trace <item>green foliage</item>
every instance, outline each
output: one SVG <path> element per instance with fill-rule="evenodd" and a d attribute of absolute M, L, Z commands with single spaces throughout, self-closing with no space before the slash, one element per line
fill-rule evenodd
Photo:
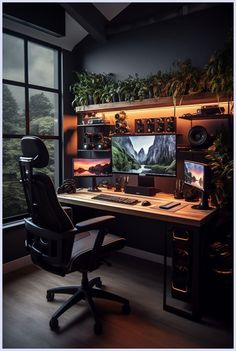
<path fill-rule="evenodd" d="M 223 129 L 217 136 L 212 146 L 208 148 L 208 154 L 204 157 L 209 161 L 209 165 L 213 173 L 212 185 L 213 189 L 212 197 L 212 201 L 214 205 L 221 208 L 227 206 L 231 207 L 233 202 L 233 153 L 232 146 L 228 142 L 228 137 Z"/>
<path fill-rule="evenodd" d="M 19 158 L 21 154 L 20 139 L 15 138 L 7 139 L 3 139 L 3 214 L 4 218 L 25 213 L 27 212 L 26 203 L 22 185 L 20 183 Z M 53 107 L 48 98 L 43 93 L 32 95 L 30 102 L 30 112 L 33 119 L 30 123 L 30 130 L 31 134 L 54 135 L 54 120 L 52 111 Z M 3 124 L 5 129 L 4 132 L 8 134 L 11 133 L 16 134 L 18 129 L 16 127 L 20 119 L 25 123 L 25 116 L 20 115 L 18 106 L 16 101 L 8 87 L 4 85 L 3 92 Z M 50 159 L 48 167 L 43 170 L 52 178 L 54 178 L 54 165 L 55 155 L 54 140 L 46 140 L 45 143 L 49 151 Z"/>
<path fill-rule="evenodd" d="M 121 146 L 116 143 L 115 142 L 112 146 L 113 163 L 114 171 L 129 171 L 132 169 L 138 169 L 140 168 L 140 164 L 134 159 L 126 153 L 124 151 Z"/>
<path fill-rule="evenodd" d="M 160 164 L 148 165 L 144 167 L 150 169 L 150 173 L 154 172 L 162 174 L 175 174 L 176 162 L 174 159 L 169 165 L 158 165 Z"/>
<path fill-rule="evenodd" d="M 31 120 L 37 118 L 49 115 L 53 116 L 53 106 L 49 100 L 45 95 L 43 92 L 41 93 L 32 95 L 30 98 L 29 103 L 29 108 L 30 116 Z"/>
<path fill-rule="evenodd" d="M 3 117 L 4 115 L 3 122 L 3 132 L 9 134 L 13 134 L 15 133 L 20 134 L 22 131 L 22 123 L 20 123 L 20 118 L 18 105 L 11 92 L 7 85 L 3 85 Z"/>
<path fill-rule="evenodd" d="M 94 103 L 104 103 L 113 101 L 115 96 L 120 101 L 127 101 L 142 100 L 146 98 L 155 98 L 171 96 L 173 98 L 174 110 L 174 114 L 176 109 L 177 99 L 181 103 L 184 96 L 195 93 L 206 92 L 211 92 L 216 94 L 219 99 L 220 94 L 226 93 L 231 101 L 233 93 L 233 52 L 232 37 L 229 36 L 225 48 L 219 50 L 211 56 L 208 63 L 204 69 L 200 70 L 193 66 L 190 59 L 174 62 L 169 72 L 162 72 L 159 70 L 156 74 L 152 74 L 147 77 L 140 78 L 137 73 L 133 76 L 130 74 L 126 80 L 116 82 L 112 74 L 97 74 L 84 71 L 80 73 L 76 73 L 77 79 L 75 83 L 70 86 L 70 90 L 75 96 L 71 106 L 84 106 Z M 93 96 L 93 101 L 89 100 L 88 95 Z"/>
<path fill-rule="evenodd" d="M 42 117 L 34 118 L 30 124 L 30 128 L 31 134 L 38 135 L 53 135 L 55 134 L 54 129 L 54 121 L 53 117 L 49 116 L 44 116 Z"/>
<path fill-rule="evenodd" d="M 204 82 L 207 89 L 213 93 L 215 93 L 219 101 L 219 99 L 221 94 L 227 94 L 230 100 L 232 99 L 233 91 L 233 47 L 232 34 L 230 34 L 226 43 L 223 49 L 216 51 L 210 58 L 208 63 L 205 68 L 204 73 L 204 78 L 205 78 Z"/>

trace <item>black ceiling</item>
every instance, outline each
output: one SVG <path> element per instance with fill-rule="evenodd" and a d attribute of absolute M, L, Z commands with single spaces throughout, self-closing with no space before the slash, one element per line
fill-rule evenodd
<path fill-rule="evenodd" d="M 3 3 L 3 14 L 8 17 L 15 18 L 15 20 L 46 32 L 56 36 L 65 36 L 65 11 L 96 40 L 106 40 L 111 36 L 117 33 L 128 31 L 138 27 L 152 24 L 157 22 L 169 20 L 176 17 L 185 16 L 194 12 L 204 10 L 215 6 L 226 5 L 226 3 L 176 3 L 166 3 L 162 2 L 152 3 L 131 3 L 110 21 L 91 3 L 73 2 L 75 3 Z"/>

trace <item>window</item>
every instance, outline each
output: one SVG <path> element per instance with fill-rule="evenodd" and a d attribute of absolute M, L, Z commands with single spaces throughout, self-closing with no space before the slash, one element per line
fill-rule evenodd
<path fill-rule="evenodd" d="M 44 171 L 51 177 L 56 187 L 59 185 L 60 179 L 61 159 L 59 151 L 62 145 L 61 138 L 61 94 L 60 71 L 60 50 L 44 43 L 33 40 L 9 31 L 3 33 L 3 149 L 3 213 L 4 221 L 14 220 L 20 218 L 27 213 L 27 208 L 22 186 L 20 183 L 20 173 L 18 163 L 19 157 L 21 154 L 21 138 L 25 135 L 34 135 L 38 136 L 44 140 L 49 152 L 50 158 L 49 164 Z"/>

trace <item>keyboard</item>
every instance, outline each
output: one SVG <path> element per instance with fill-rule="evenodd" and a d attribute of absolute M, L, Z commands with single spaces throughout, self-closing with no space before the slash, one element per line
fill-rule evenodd
<path fill-rule="evenodd" d="M 124 197 L 110 195 L 108 194 L 99 194 L 91 198 L 93 199 L 105 201 L 111 202 L 124 204 L 133 205 L 137 204 L 139 202 L 138 200 Z"/>

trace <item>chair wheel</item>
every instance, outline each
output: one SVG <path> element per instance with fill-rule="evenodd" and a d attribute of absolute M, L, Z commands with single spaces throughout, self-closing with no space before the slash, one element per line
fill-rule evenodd
<path fill-rule="evenodd" d="M 129 302 L 126 303 L 122 306 L 122 310 L 123 314 L 127 315 L 130 314 L 131 311 L 130 308 Z"/>
<path fill-rule="evenodd" d="M 101 289 L 102 287 L 102 282 L 100 278 L 99 278 L 96 284 L 95 285 L 96 287 Z"/>
<path fill-rule="evenodd" d="M 97 335 L 101 335 L 103 331 L 102 324 L 100 322 L 96 322 L 94 325 L 94 333 Z"/>
<path fill-rule="evenodd" d="M 58 319 L 54 318 L 51 318 L 50 322 L 49 323 L 50 328 L 54 331 L 59 329 Z"/>
<path fill-rule="evenodd" d="M 50 292 L 47 292 L 47 293 L 46 297 L 48 302 L 52 302 L 54 299 L 54 293 Z"/>

